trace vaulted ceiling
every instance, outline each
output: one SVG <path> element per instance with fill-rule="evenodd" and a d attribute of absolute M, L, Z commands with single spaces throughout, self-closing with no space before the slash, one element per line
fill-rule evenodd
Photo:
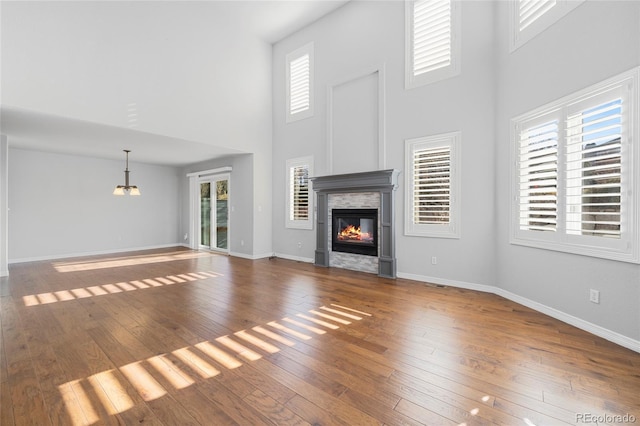
<path fill-rule="evenodd" d="M 228 155 L 251 152 L 256 136 L 270 131 L 271 45 L 345 4 L 346 0 L 157 2 L 135 1 L 125 2 L 1 2 L 2 40 L 0 132 L 8 136 L 10 147 L 116 159 L 122 159 L 121 149 L 132 149 L 134 161 L 179 166 Z"/>

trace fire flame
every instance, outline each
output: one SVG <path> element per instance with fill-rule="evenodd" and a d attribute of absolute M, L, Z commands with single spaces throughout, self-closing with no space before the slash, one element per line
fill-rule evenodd
<path fill-rule="evenodd" d="M 348 225 L 347 227 L 341 230 L 338 234 L 338 240 L 346 240 L 369 241 L 373 239 L 371 233 L 362 233 L 360 226 L 356 227 L 352 225 Z"/>

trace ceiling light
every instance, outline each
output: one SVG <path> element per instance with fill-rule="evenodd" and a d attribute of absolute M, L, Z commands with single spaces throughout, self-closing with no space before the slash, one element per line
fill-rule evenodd
<path fill-rule="evenodd" d="M 137 186 L 129 184 L 129 178 L 128 161 L 128 157 L 130 150 L 123 150 L 126 154 L 126 159 L 125 180 L 125 185 L 117 185 L 113 192 L 113 195 L 123 195 L 128 194 L 133 196 L 137 196 L 141 194 Z"/>

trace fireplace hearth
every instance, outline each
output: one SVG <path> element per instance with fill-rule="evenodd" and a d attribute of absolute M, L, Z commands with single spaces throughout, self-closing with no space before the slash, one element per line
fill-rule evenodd
<path fill-rule="evenodd" d="M 332 250 L 335 252 L 351 253 L 372 256 L 378 256 L 378 213 L 377 209 L 332 209 Z"/>

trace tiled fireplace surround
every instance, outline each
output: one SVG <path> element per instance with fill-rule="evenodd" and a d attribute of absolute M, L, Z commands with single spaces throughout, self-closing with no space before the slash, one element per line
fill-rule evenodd
<path fill-rule="evenodd" d="M 337 267 L 375 273 L 382 277 L 396 278 L 395 237 L 394 210 L 395 196 L 399 171 L 394 169 L 317 177 L 311 178 L 314 190 L 317 194 L 317 210 L 315 264 L 320 266 L 331 267 Z M 331 234 L 332 220 L 331 213 L 333 208 L 340 209 L 373 208 L 378 209 L 378 234 L 379 238 L 378 257 L 347 253 L 335 252 L 331 250 Z"/>

